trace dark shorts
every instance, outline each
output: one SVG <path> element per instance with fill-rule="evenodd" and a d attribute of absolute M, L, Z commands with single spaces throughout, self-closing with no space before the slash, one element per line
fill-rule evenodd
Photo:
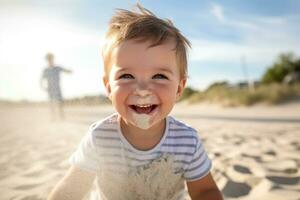
<path fill-rule="evenodd" d="M 54 89 L 50 90 L 52 89 L 48 89 L 49 100 L 50 99 L 52 101 L 62 102 L 63 100 L 61 92 L 61 90 L 56 88 L 54 91 Z"/>

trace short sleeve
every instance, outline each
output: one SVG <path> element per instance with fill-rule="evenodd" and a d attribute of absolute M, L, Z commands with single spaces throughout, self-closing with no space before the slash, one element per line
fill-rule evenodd
<path fill-rule="evenodd" d="M 79 145 L 75 151 L 71 156 L 69 159 L 70 164 L 78 167 L 82 169 L 91 171 L 95 172 L 99 163 L 98 162 L 97 154 L 97 150 L 94 139 L 93 138 L 93 132 L 91 129 L 84 137 L 81 141 Z"/>
<path fill-rule="evenodd" d="M 64 68 L 59 66 L 57 68 L 59 72 L 64 71 Z"/>
<path fill-rule="evenodd" d="M 187 168 L 184 173 L 184 178 L 188 181 L 194 181 L 202 178 L 207 175 L 210 171 L 212 164 L 212 163 L 208 156 L 200 139 L 198 138 L 196 149 L 192 158 L 189 163 Z"/>
<path fill-rule="evenodd" d="M 55 73 L 59 74 L 60 73 L 64 71 L 64 68 L 60 66 L 56 66 L 55 69 Z"/>

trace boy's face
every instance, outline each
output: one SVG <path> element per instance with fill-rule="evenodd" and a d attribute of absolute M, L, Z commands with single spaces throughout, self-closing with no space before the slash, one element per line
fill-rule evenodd
<path fill-rule="evenodd" d="M 182 93 L 185 84 L 185 80 L 180 80 L 179 70 L 177 66 L 173 42 L 169 42 L 155 47 L 148 48 L 151 43 L 147 42 L 137 42 L 133 40 L 123 42 L 118 48 L 113 51 L 111 66 L 108 77 L 104 77 L 103 80 L 110 98 L 114 107 L 121 116 L 123 121 L 129 125 L 133 125 L 142 129 L 147 129 L 159 123 L 164 123 L 164 119 L 171 111 L 177 99 Z"/>
<path fill-rule="evenodd" d="M 48 63 L 48 64 L 51 68 L 54 64 L 54 57 L 52 56 L 47 56 L 46 59 Z"/>

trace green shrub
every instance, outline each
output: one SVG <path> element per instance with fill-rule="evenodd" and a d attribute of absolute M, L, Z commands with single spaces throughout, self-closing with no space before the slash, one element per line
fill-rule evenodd
<path fill-rule="evenodd" d="M 298 96 L 300 96 L 300 84 L 286 85 L 275 83 L 272 84 L 262 85 L 257 87 L 256 89 L 252 91 L 247 88 L 230 87 L 228 86 L 220 85 L 212 87 L 203 92 L 197 92 L 193 94 L 188 98 L 188 102 L 192 103 L 201 102 L 206 101 L 204 102 L 216 103 L 228 106 L 251 105 L 261 102 L 272 104 L 277 104 Z"/>
<path fill-rule="evenodd" d="M 198 91 L 190 87 L 186 87 L 184 90 L 182 95 L 180 99 L 178 100 L 181 101 L 188 98 L 194 94 L 198 92 Z"/>

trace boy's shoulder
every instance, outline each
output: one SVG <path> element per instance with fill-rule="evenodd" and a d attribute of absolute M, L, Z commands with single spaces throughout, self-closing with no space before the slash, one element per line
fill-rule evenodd
<path fill-rule="evenodd" d="M 176 119 L 173 117 L 169 116 L 169 129 L 168 138 L 172 138 L 173 143 L 177 143 L 181 144 L 183 143 L 187 145 L 188 147 L 185 148 L 191 148 L 191 151 L 195 152 L 202 144 L 202 140 L 200 136 L 198 131 L 186 123 Z"/>
<path fill-rule="evenodd" d="M 103 119 L 93 123 L 89 128 L 90 133 L 91 132 L 106 131 L 118 131 L 118 114 L 116 113 L 114 113 Z"/>
<path fill-rule="evenodd" d="M 177 132 L 184 132 L 185 135 L 191 135 L 198 136 L 198 131 L 192 127 L 188 124 L 179 120 L 174 118 L 175 117 L 169 116 L 169 131 L 176 133 Z"/>

